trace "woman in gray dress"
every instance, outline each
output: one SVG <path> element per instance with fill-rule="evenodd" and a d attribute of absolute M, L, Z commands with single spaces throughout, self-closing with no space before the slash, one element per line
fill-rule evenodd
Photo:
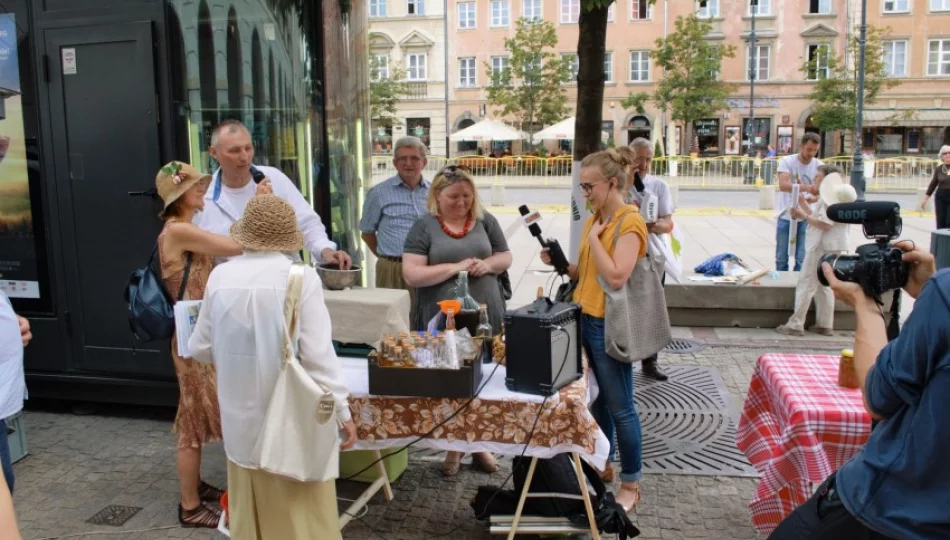
<path fill-rule="evenodd" d="M 502 230 L 496 218 L 483 210 L 473 178 L 464 170 L 456 166 L 447 166 L 433 180 L 428 194 L 427 207 L 429 214 L 420 217 L 407 235 L 403 256 L 403 271 L 406 282 L 417 289 L 416 308 L 410 317 L 413 330 L 425 330 L 429 322 L 439 311 L 438 301 L 454 298 L 455 281 L 460 271 L 468 271 L 471 296 L 480 303 L 487 304 L 490 322 L 495 333 L 501 332 L 504 311 L 504 301 L 497 277 L 511 266 L 512 258 Z M 495 472 L 499 466 L 489 452 L 473 454 L 473 463 L 486 472 Z M 448 452 L 442 470 L 447 477 L 457 474 L 462 453 Z"/>

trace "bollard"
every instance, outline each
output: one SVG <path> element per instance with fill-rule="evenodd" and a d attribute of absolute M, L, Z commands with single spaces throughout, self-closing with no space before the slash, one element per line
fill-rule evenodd
<path fill-rule="evenodd" d="M 491 186 L 491 205 L 496 207 L 500 206 L 504 206 L 505 194 L 505 186 L 503 185 L 496 184 Z"/>
<path fill-rule="evenodd" d="M 775 208 L 775 185 L 764 185 L 759 190 L 760 195 L 759 208 L 761 210 L 771 210 Z"/>
<path fill-rule="evenodd" d="M 931 239 L 931 252 L 934 256 L 936 260 L 936 266 L 938 270 L 950 267 L 950 229 L 939 229 L 932 232 Z"/>

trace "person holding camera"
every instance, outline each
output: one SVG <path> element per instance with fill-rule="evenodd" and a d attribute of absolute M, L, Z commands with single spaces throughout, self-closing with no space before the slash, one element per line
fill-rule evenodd
<path fill-rule="evenodd" d="M 917 301 L 898 338 L 888 343 L 883 313 L 876 301 L 868 296 L 859 284 L 839 280 L 829 263 L 822 264 L 822 270 L 836 298 L 854 307 L 857 320 L 854 351 L 854 363 L 866 409 L 878 422 L 863 450 L 822 483 L 811 498 L 800 506 L 775 529 L 769 538 L 775 540 L 808 538 L 818 540 L 901 538 L 912 540 L 950 537 L 950 512 L 946 503 L 950 496 L 950 469 L 946 468 L 945 457 L 950 455 L 950 424 L 946 411 L 950 410 L 950 280 L 950 269 L 935 274 L 935 258 L 906 241 L 895 244 L 902 252 L 909 276 L 903 290 Z"/>

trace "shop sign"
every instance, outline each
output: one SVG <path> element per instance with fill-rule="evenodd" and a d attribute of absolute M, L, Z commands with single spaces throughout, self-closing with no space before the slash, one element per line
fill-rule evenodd
<path fill-rule="evenodd" d="M 715 119 L 702 119 L 695 122 L 696 135 L 706 137 L 718 136 L 719 128 L 719 121 Z"/>

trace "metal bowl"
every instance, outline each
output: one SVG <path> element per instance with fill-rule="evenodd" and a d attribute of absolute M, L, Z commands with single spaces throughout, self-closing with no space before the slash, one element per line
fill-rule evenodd
<path fill-rule="evenodd" d="M 352 287 L 359 279 L 361 272 L 361 268 L 357 266 L 353 266 L 348 270 L 341 270 L 338 266 L 331 264 L 322 264 L 316 267 L 317 272 L 321 279 L 325 288 L 331 290 L 341 290 Z"/>

